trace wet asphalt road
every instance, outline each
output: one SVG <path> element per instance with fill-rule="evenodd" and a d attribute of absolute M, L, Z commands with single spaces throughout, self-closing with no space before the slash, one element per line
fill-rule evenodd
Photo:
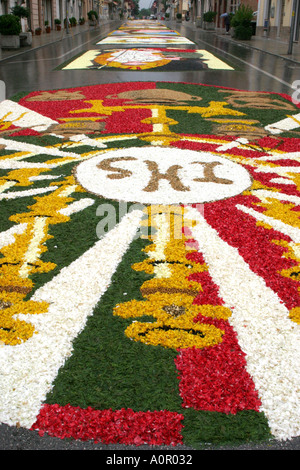
<path fill-rule="evenodd" d="M 104 26 L 99 30 L 90 30 L 75 36 L 70 35 L 55 43 L 10 58 L 0 63 L 0 79 L 6 82 L 6 96 L 9 98 L 20 92 L 30 92 L 34 90 L 47 90 L 98 84 L 131 81 L 168 81 L 200 83 L 257 91 L 270 91 L 292 94 L 291 83 L 299 78 L 299 66 L 265 53 L 235 44 L 219 36 L 196 29 L 189 25 L 166 24 L 196 43 L 196 48 L 205 49 L 228 62 L 235 68 L 235 72 L 203 70 L 195 72 L 125 72 L 116 70 L 101 72 L 95 70 L 85 71 L 75 70 L 69 71 L 55 70 L 63 63 L 81 52 L 95 47 L 95 43 L 120 26 L 119 21 Z M 124 450 L 124 455 L 148 455 L 148 450 L 163 453 L 192 453 L 194 467 L 200 452 L 187 447 L 163 447 L 159 448 L 144 446 L 107 445 L 59 439 L 46 436 L 41 437 L 35 432 L 20 428 L 15 428 L 2 424 L 0 428 L 0 450 L 98 450 L 102 451 L 97 457 L 97 464 L 105 464 L 107 456 L 114 454 L 121 455 Z M 204 447 L 204 451 L 209 450 L 217 451 L 232 450 L 252 451 L 257 450 L 300 450 L 300 437 L 287 441 L 272 441 L 262 444 L 251 444 L 232 447 L 215 447 L 208 444 Z M 146 468 L 145 464 L 140 468 Z"/>
<path fill-rule="evenodd" d="M 161 453 L 176 454 L 184 453 L 193 455 L 194 463 L 198 459 L 198 455 L 206 451 L 222 452 L 234 450 L 245 451 L 285 451 L 300 450 L 300 437 L 295 438 L 288 441 L 272 441 L 262 444 L 245 444 L 228 447 L 224 446 L 218 447 L 209 444 L 205 445 L 203 449 L 196 450 L 186 446 L 178 446 L 174 447 L 170 446 L 155 447 L 145 446 L 127 446 L 119 444 L 113 445 L 96 444 L 90 441 L 87 442 L 75 441 L 68 439 L 63 440 L 45 435 L 42 437 L 38 435 L 38 432 L 20 428 L 14 428 L 7 425 L 0 425 L 0 450 L 24 450 L 51 451 L 55 450 L 66 451 L 74 450 L 95 451 L 95 450 L 102 451 L 101 462 L 103 463 L 108 456 L 115 452 L 119 455 L 129 455 L 130 451 L 136 455 L 151 454 L 152 451 L 157 454 Z"/>
<path fill-rule="evenodd" d="M 54 43 L 10 58 L 0 62 L 0 79 L 6 83 L 6 96 L 9 98 L 20 92 L 30 92 L 34 90 L 47 90 L 98 84 L 105 83 L 114 83 L 128 81 L 169 81 L 199 83 L 222 86 L 255 91 L 267 91 L 291 94 L 293 90 L 291 86 L 292 82 L 299 79 L 300 63 L 298 66 L 288 61 L 229 41 L 224 37 L 209 33 L 185 23 L 181 25 L 170 23 L 168 27 L 174 28 L 182 35 L 189 38 L 196 43 L 196 48 L 207 50 L 221 59 L 226 61 L 235 68 L 234 72 L 226 70 L 213 71 L 209 70 L 173 72 L 125 71 L 115 69 L 110 71 L 86 70 L 55 70 L 61 65 L 81 52 L 96 48 L 110 48 L 106 45 L 96 46 L 97 42 L 106 36 L 111 30 L 116 29 L 120 26 L 120 21 L 104 25 L 99 29 L 92 29 L 76 35 L 64 35 L 63 39 Z"/>

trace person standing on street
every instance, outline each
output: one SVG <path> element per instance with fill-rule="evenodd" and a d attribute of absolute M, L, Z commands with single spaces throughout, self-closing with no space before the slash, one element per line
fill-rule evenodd
<path fill-rule="evenodd" d="M 226 33 L 224 34 L 229 34 L 230 26 L 230 16 L 227 14 L 225 17 L 225 23 Z"/>

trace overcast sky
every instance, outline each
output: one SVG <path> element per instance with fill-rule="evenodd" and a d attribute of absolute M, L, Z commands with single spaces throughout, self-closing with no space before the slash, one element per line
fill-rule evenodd
<path fill-rule="evenodd" d="M 152 6 L 153 0 L 139 0 L 139 6 L 140 10 L 143 8 L 150 8 L 151 4 Z"/>

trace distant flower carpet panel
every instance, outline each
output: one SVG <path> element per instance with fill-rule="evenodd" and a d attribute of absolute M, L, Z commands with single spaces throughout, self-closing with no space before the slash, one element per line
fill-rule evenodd
<path fill-rule="evenodd" d="M 227 444 L 290 438 L 300 435 L 300 306 L 299 287 L 300 239 L 299 204 L 300 120 L 298 107 L 286 95 L 240 90 L 189 83 L 135 82 L 35 92 L 0 103 L 0 197 L 1 201 L 0 264 L 0 422 L 59 437 L 131 445 L 188 445 L 195 448 L 206 443 Z"/>
<path fill-rule="evenodd" d="M 207 51 L 205 50 L 196 50 L 169 48 L 165 49 L 157 48 L 135 48 L 131 49 L 117 49 L 100 51 L 98 50 L 89 50 L 78 57 L 61 66 L 61 70 L 74 70 L 78 69 L 93 70 L 112 70 L 119 68 L 128 71 L 147 70 L 156 71 L 165 71 L 204 70 L 233 70 L 233 68 Z"/>

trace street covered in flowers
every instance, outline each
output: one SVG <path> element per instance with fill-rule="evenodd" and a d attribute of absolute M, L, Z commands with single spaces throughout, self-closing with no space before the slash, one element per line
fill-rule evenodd
<path fill-rule="evenodd" d="M 200 448 L 206 444 L 227 445 L 291 439 L 300 435 L 300 315 L 299 276 L 300 250 L 299 107 L 287 94 L 245 90 L 201 83 L 139 80 L 32 91 L 0 102 L 0 197 L 1 201 L 0 264 L 0 421 L 8 426 L 25 428 L 34 433 L 97 443 Z M 113 69 L 131 72 L 195 70 L 235 72 L 235 66 L 157 21 L 128 21 L 89 49 L 58 65 L 61 75 L 75 70 L 104 72 Z"/>

